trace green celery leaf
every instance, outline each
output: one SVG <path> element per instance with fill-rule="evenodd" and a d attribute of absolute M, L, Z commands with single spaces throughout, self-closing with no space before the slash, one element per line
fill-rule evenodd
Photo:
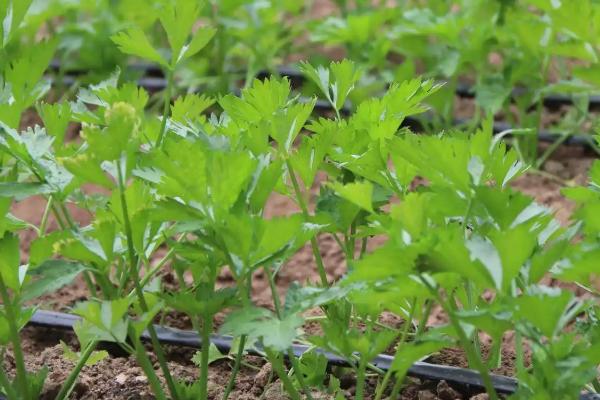
<path fill-rule="evenodd" d="M 294 170 L 299 174 L 306 189 L 310 188 L 314 184 L 314 179 L 321 165 L 332 144 L 333 136 L 329 130 L 325 130 L 317 135 L 309 136 L 303 136 L 301 144 L 297 147 L 290 160 Z"/>
<path fill-rule="evenodd" d="M 338 111 L 343 107 L 343 106 L 348 96 L 353 89 L 356 82 L 360 79 L 361 73 L 355 64 L 349 60 L 345 59 L 339 62 L 334 62 L 330 64 L 330 69 L 335 81 L 331 86 L 331 90 L 333 94 L 333 103 Z"/>
<path fill-rule="evenodd" d="M 25 301 L 34 299 L 44 294 L 55 291 L 72 282 L 79 273 L 87 268 L 82 264 L 69 262 L 62 260 L 49 260 L 34 268 L 30 268 L 27 275 L 33 279 L 27 283 L 22 290 L 22 300 Z"/>
<path fill-rule="evenodd" d="M 309 385 L 318 387 L 322 387 L 326 379 L 328 363 L 327 357 L 315 350 L 310 350 L 303 353 L 299 360 L 300 374 L 301 372 L 305 382 Z M 298 371 L 294 372 L 298 374 Z"/>
<path fill-rule="evenodd" d="M 149 308 L 147 312 L 143 312 L 139 304 L 139 301 L 134 304 L 134 308 L 138 316 L 131 324 L 136 335 L 140 337 L 144 331 L 148 328 L 149 325 L 153 323 L 156 317 L 164 308 L 164 303 L 155 295 L 149 292 L 149 287 L 146 286 L 144 295 L 148 308 Z M 160 281 L 156 281 L 160 286 Z"/>
<path fill-rule="evenodd" d="M 257 167 L 253 175 L 247 194 L 246 201 L 250 206 L 253 211 L 258 211 L 263 209 L 267 201 L 273 192 L 275 187 L 282 178 L 284 170 L 284 161 L 281 159 L 272 160 L 272 155 L 266 154 L 258 157 Z"/>
<path fill-rule="evenodd" d="M 321 188 L 321 191 L 317 200 L 316 212 L 320 218 L 329 223 L 330 230 L 338 230 L 343 231 L 348 229 L 360 211 L 359 207 L 353 203 L 335 194 L 331 187 L 326 186 Z"/>
<path fill-rule="evenodd" d="M 402 379 L 406 374 L 409 368 L 417 361 L 419 361 L 449 345 L 449 343 L 444 341 L 427 341 L 423 342 L 413 343 L 409 342 L 405 343 L 396 351 L 391 367 L 395 373 L 398 379 Z"/>
<path fill-rule="evenodd" d="M 218 312 L 237 303 L 236 293 L 236 289 L 232 288 L 221 289 L 214 292 L 209 292 L 206 287 L 200 286 L 194 293 L 188 292 L 171 293 L 167 295 L 162 296 L 168 306 L 174 309 L 185 313 L 193 317 L 197 316 L 214 315 Z"/>
<path fill-rule="evenodd" d="M 207 175 L 210 187 L 210 197 L 213 207 L 226 212 L 233 206 L 250 180 L 257 164 L 256 160 L 252 158 L 250 154 L 246 152 L 232 153 L 234 152 L 214 152 L 209 160 L 207 167 Z"/>
<path fill-rule="evenodd" d="M 321 66 L 315 68 L 311 65 L 305 62 L 300 65 L 301 71 L 311 79 L 319 88 L 334 108 L 339 111 L 343 106 L 348 96 L 354 88 L 355 83 L 360 79 L 361 73 L 354 62 L 346 59 L 339 62 L 332 62 L 328 69 Z"/>
<path fill-rule="evenodd" d="M 153 168 L 160 170 L 157 187 L 158 192 L 162 195 L 175 198 L 179 197 L 186 201 L 193 201 L 205 203 L 207 199 L 206 189 L 208 182 L 206 168 L 207 156 L 202 145 L 197 142 L 180 145 L 176 141 L 167 140 L 163 145 L 162 151 L 150 153 L 149 161 Z M 194 165 L 194 168 L 189 168 L 190 165 Z"/>
<path fill-rule="evenodd" d="M 49 194 L 54 192 L 53 188 L 49 185 L 41 183 L 29 182 L 30 183 L 8 182 L 0 182 L 0 197 L 13 197 L 17 200 L 22 200 L 28 197 L 43 194 Z"/>
<path fill-rule="evenodd" d="M 32 105 L 46 93 L 50 88 L 49 81 L 41 81 L 46 70 L 53 56 L 57 46 L 58 40 L 54 39 L 50 41 L 42 41 L 33 45 L 21 47 L 22 51 L 18 58 L 14 59 L 4 72 L 5 82 L 10 84 L 11 92 L 13 100 L 12 102 L 17 108 L 17 116 L 28 107 Z M 11 125 L 16 128 L 18 125 Z"/>
<path fill-rule="evenodd" d="M 485 112 L 494 115 L 501 109 L 505 102 L 509 97 L 513 88 L 512 82 L 506 82 L 503 76 L 499 74 L 495 75 L 491 75 L 479 80 L 475 88 L 476 96 L 476 101 L 482 108 Z"/>
<path fill-rule="evenodd" d="M 502 290 L 505 279 L 505 275 L 500 254 L 492 242 L 480 236 L 473 236 L 465 243 L 472 261 L 478 261 L 486 268 L 494 283 L 494 287 L 498 290 Z"/>
<path fill-rule="evenodd" d="M 544 209 L 536 208 L 527 209 L 533 205 L 533 200 L 522 193 L 514 192 L 510 190 L 504 191 L 499 191 L 493 188 L 484 186 L 477 188 L 475 193 L 477 202 L 484 208 L 487 215 L 498 225 L 501 230 L 509 229 L 519 216 L 526 211 L 533 211 L 532 216 L 538 215 L 546 212 Z"/>
<path fill-rule="evenodd" d="M 499 287 L 501 283 L 501 263 L 497 252 L 490 243 L 481 238 L 473 239 L 465 243 L 464 230 L 461 226 L 450 225 L 436 232 L 437 240 L 435 248 L 424 255 L 421 267 L 425 272 L 438 271 L 454 272 L 470 280 L 475 284 L 481 287 Z M 477 260 L 481 259 L 487 262 L 487 266 Z M 491 249 L 491 253 L 486 252 Z"/>
<path fill-rule="evenodd" d="M 292 282 L 287 290 L 284 306 L 284 315 L 300 312 L 330 303 L 337 300 L 344 299 L 350 291 L 354 289 L 354 285 L 345 285 L 344 287 L 336 286 L 325 288 L 321 288 L 301 286 L 298 282 Z"/>
<path fill-rule="evenodd" d="M 288 103 L 288 99 L 291 91 L 289 80 L 285 79 L 265 79 L 263 82 L 257 79 L 253 81 L 251 86 L 242 90 L 241 98 L 231 95 L 225 96 L 219 99 L 219 104 L 230 117 L 235 120 L 243 121 L 248 123 L 257 122 L 262 119 L 270 119 L 279 110 L 283 110 Z"/>
<path fill-rule="evenodd" d="M 171 108 L 171 119 L 183 123 L 196 120 L 205 110 L 214 104 L 214 100 L 211 98 L 204 95 L 199 95 L 190 93 L 177 98 Z"/>
<path fill-rule="evenodd" d="M 200 11 L 199 6 L 200 2 L 192 2 L 184 0 L 172 0 L 164 3 L 165 5 L 160 13 L 160 22 L 166 32 L 169 43 L 172 53 L 172 60 L 171 64 L 174 65 L 182 58 L 182 49 L 198 17 Z"/>
<path fill-rule="evenodd" d="M 343 198 L 372 213 L 374 212 L 372 204 L 373 186 L 370 182 L 366 181 L 354 182 L 344 185 L 338 182 L 334 183 L 332 186 L 338 195 Z"/>
<path fill-rule="evenodd" d="M 43 103 L 39 105 L 39 112 L 48 134 L 55 137 L 57 139 L 53 142 L 60 146 L 64 143 L 64 139 L 68 125 L 71 120 L 72 114 L 70 104 L 65 102 L 66 103 L 54 103 L 56 104 Z"/>
<path fill-rule="evenodd" d="M 73 313 L 82 317 L 82 321 L 76 325 L 75 331 L 80 339 L 85 338 L 84 343 L 88 343 L 89 339 L 98 336 L 98 339 L 121 343 L 125 341 L 127 336 L 128 319 L 126 317 L 130 304 L 130 300 L 126 298 L 109 301 L 89 301 L 80 303 L 74 308 Z"/>
<path fill-rule="evenodd" d="M 106 173 L 101 167 L 101 161 L 96 159 L 88 154 L 79 154 L 69 158 L 62 158 L 58 160 L 70 173 L 79 178 L 85 183 L 93 183 L 112 190 L 115 186 L 115 183 L 111 180 L 109 178 Z"/>
<path fill-rule="evenodd" d="M 405 277 L 414 272 L 415 265 L 419 255 L 420 249 L 417 247 L 399 248 L 389 243 L 378 248 L 363 258 L 353 263 L 350 273 L 345 282 L 352 283 L 366 282 L 367 283 L 375 283 L 399 276 Z"/>
<path fill-rule="evenodd" d="M 462 322 L 470 324 L 491 335 L 494 340 L 500 339 L 504 333 L 513 328 L 513 313 L 507 310 L 479 309 L 477 310 L 461 310 L 455 313 L 456 315 Z"/>
<path fill-rule="evenodd" d="M 259 341 L 266 347 L 275 351 L 285 351 L 290 347 L 299 334 L 299 330 L 304 321 L 303 318 L 295 314 L 290 314 L 281 319 L 276 318 L 271 312 L 263 308 L 251 307 L 247 307 L 229 314 L 220 330 L 224 333 L 231 334 L 236 336 L 247 335 L 250 342 L 253 343 Z"/>
<path fill-rule="evenodd" d="M 412 239 L 416 239 L 426 232 L 428 225 L 430 201 L 431 196 L 426 193 L 418 193 L 414 192 L 408 194 L 401 203 L 393 205 L 391 211 L 391 218 L 395 221 L 410 235 Z"/>
<path fill-rule="evenodd" d="M 118 46 L 120 50 L 124 53 L 136 56 L 159 64 L 164 67 L 168 68 L 169 65 L 153 46 L 152 46 L 144 32 L 138 27 L 132 27 L 115 35 L 111 38 Z"/>
<path fill-rule="evenodd" d="M 209 365 L 216 361 L 227 359 L 229 358 L 228 354 L 221 353 L 214 343 L 211 342 L 209 346 L 209 350 L 208 363 Z M 202 365 L 202 353 L 199 351 L 194 354 L 191 360 L 196 366 L 201 367 Z"/>
<path fill-rule="evenodd" d="M 180 59 L 178 61 L 182 61 L 193 56 L 202 50 L 211 40 L 215 35 L 217 31 L 215 28 L 207 27 L 200 28 L 194 33 L 190 43 L 183 47 L 181 53 Z"/>
<path fill-rule="evenodd" d="M 510 293 L 511 286 L 513 279 L 517 277 L 521 271 L 533 254 L 537 244 L 537 238 L 534 232 L 530 231 L 529 224 L 523 224 L 505 231 L 491 231 L 490 237 L 493 244 L 500 257 L 502 265 L 502 290 L 507 293 Z"/>
<path fill-rule="evenodd" d="M 4 282 L 5 285 L 16 292 L 20 292 L 21 282 L 20 273 L 19 271 L 20 259 L 19 238 L 15 235 L 7 231 L 0 240 L 0 254 L 2 255 L 0 258 L 0 276 Z"/>
<path fill-rule="evenodd" d="M 553 338 L 563 327 L 561 323 L 564 314 L 571 303 L 573 298 L 573 294 L 556 288 L 542 287 L 531 287 L 527 293 L 515 299 L 516 308 L 515 313 L 524 323 L 534 325 L 546 338 Z"/>
<path fill-rule="evenodd" d="M 76 352 L 70 349 L 70 348 L 66 343 L 61 340 L 60 342 L 63 352 L 63 356 L 74 363 L 78 362 L 81 356 L 81 352 Z M 108 352 L 104 350 L 98 351 L 93 351 L 89 358 L 86 360 L 85 365 L 88 366 L 92 366 L 96 364 L 109 356 Z"/>
<path fill-rule="evenodd" d="M 172 0 L 161 10 L 160 17 L 161 24 L 166 32 L 171 49 L 172 54 L 171 61 L 171 66 L 173 67 L 180 62 L 194 55 L 207 45 L 217 31 L 213 28 L 207 27 L 202 27 L 198 29 L 193 33 L 194 26 L 197 22 L 200 11 L 200 7 L 198 2 L 191 2 L 187 0 Z M 192 35 L 192 39 L 186 45 L 189 35 Z"/>
<path fill-rule="evenodd" d="M 8 45 L 12 37 L 12 35 L 19 27 L 31 5 L 34 0 L 7 0 L 0 4 L 4 7 L 0 7 L 0 49 L 1 49 Z"/>

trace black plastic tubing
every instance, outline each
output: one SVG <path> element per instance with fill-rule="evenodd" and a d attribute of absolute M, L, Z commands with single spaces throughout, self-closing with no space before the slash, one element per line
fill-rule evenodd
<path fill-rule="evenodd" d="M 131 63 L 126 67 L 132 70 L 143 72 L 145 77 L 162 78 L 164 82 L 164 73 L 159 66 L 149 63 L 137 62 L 139 63 Z M 282 76 L 288 77 L 294 86 L 300 86 L 305 80 L 304 75 L 296 68 L 292 66 L 284 66 L 277 67 L 276 72 Z M 569 105 L 573 104 L 572 97 L 566 94 L 550 93 L 543 97 L 542 101 L 545 106 L 550 107 L 557 107 L 563 105 Z M 456 88 L 455 92 L 458 97 L 467 98 L 474 98 L 476 93 L 474 86 L 466 83 L 459 83 Z M 596 108 L 600 107 L 600 95 L 591 95 L 589 98 L 590 108 Z M 527 89 L 523 87 L 516 87 L 511 94 L 512 98 L 517 97 L 527 92 Z M 61 70 L 61 62 L 58 60 L 52 60 L 50 64 L 50 69 L 56 71 Z M 264 79 L 276 71 L 264 70 L 257 73 L 257 78 Z M 75 76 L 81 75 L 86 72 L 77 68 L 66 71 L 68 75 Z M 243 73 L 246 71 L 237 71 Z"/>
<path fill-rule="evenodd" d="M 449 366 L 439 365 L 423 362 L 416 362 L 409 369 L 407 374 L 412 377 L 428 380 L 437 381 L 445 380 L 450 383 L 477 390 L 484 390 L 484 386 L 479 373 L 473 370 Z M 37 310 L 28 324 L 32 326 L 42 327 L 65 330 L 72 330 L 74 325 L 81 318 L 71 314 L 49 311 Z M 202 346 L 201 337 L 194 331 L 189 331 L 155 325 L 156 332 L 161 343 L 197 348 Z M 518 382 L 515 378 L 492 374 L 491 378 L 495 388 L 499 393 L 510 394 L 516 391 Z M 216 335 L 211 335 L 211 341 L 221 352 L 228 353 L 232 346 L 233 337 Z M 349 366 L 350 364 L 347 360 L 324 350 L 317 350 L 327 358 L 329 366 Z M 388 370 L 393 360 L 392 356 L 381 354 L 371 361 L 373 365 L 383 370 Z M 293 345 L 292 349 L 295 356 L 300 356 L 309 349 L 305 345 Z M 581 395 L 580 400 L 600 400 L 600 394 L 586 393 Z M 249 348 L 250 354 L 262 355 L 260 348 Z M 144 332 L 141 337 L 146 340 L 150 339 L 148 332 Z"/>

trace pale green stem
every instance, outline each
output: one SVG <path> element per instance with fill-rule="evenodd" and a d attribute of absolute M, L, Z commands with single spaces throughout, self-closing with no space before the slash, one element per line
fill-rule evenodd
<path fill-rule="evenodd" d="M 431 286 L 427 280 L 421 279 L 424 284 L 436 298 L 439 303 L 450 319 L 450 323 L 458 336 L 464 351 L 470 364 L 479 372 L 486 391 L 492 400 L 498 400 L 498 396 L 492 382 L 488 369 L 484 364 L 479 354 L 474 349 L 470 340 L 457 319 L 455 318 L 453 308 L 450 304 L 442 299 L 437 289 Z"/>
<path fill-rule="evenodd" d="M 143 345 L 140 340 L 135 334 L 131 328 L 129 334 L 129 335 L 135 346 L 134 353 L 136 355 L 136 359 L 145 373 L 148 379 L 154 395 L 156 396 L 158 400 L 168 400 L 163 390 L 155 371 Z M 177 399 L 177 396 L 172 395 L 172 399 Z"/>
<path fill-rule="evenodd" d="M 155 145 L 155 147 L 161 147 L 166 131 L 167 122 L 169 115 L 169 111 L 171 103 L 172 90 L 173 84 L 173 75 L 174 71 L 169 68 L 166 74 L 167 84 L 165 91 L 164 97 L 164 101 L 161 124 L 159 132 Z"/>
<path fill-rule="evenodd" d="M 285 371 L 283 363 L 280 356 L 276 355 L 271 351 L 267 348 L 265 348 L 265 351 L 274 371 L 276 372 L 283 385 L 285 390 L 292 400 L 301 400 L 301 396 L 294 386 L 292 382 Z"/>
<path fill-rule="evenodd" d="M 119 192 L 123 217 L 123 221 L 127 240 L 127 248 L 130 265 L 130 272 L 129 277 L 134 286 L 141 310 L 146 314 L 149 309 L 143 291 L 139 282 L 138 262 L 133 243 L 133 237 L 132 230 L 129 218 L 127 203 L 125 193 L 125 189 L 124 174 L 121 165 L 117 165 Z M 156 332 L 152 323 L 150 323 L 147 328 L 148 333 L 150 334 L 151 342 L 172 398 L 177 399 L 178 397 L 176 387 L 167 365 L 167 363 L 157 336 Z"/>
<path fill-rule="evenodd" d="M 396 348 L 396 352 L 394 356 L 394 360 L 398 359 L 400 354 L 399 351 L 403 346 L 408 336 L 410 328 L 416 310 L 416 306 L 417 300 L 413 299 L 410 311 L 407 320 L 405 320 L 400 340 Z M 387 387 L 388 383 L 391 378 L 393 374 L 393 370 L 389 369 L 385 374 L 384 378 L 376 393 L 375 400 L 381 400 L 383 393 Z M 402 380 L 404 377 L 396 377 L 396 379 Z"/>
<path fill-rule="evenodd" d="M 63 384 L 60 391 L 56 397 L 56 400 L 64 400 L 68 398 L 73 389 L 78 376 L 96 347 L 98 342 L 92 341 L 88 343 L 85 349 L 81 354 L 77 363 Z"/>
<path fill-rule="evenodd" d="M 200 377 L 199 376 L 200 386 L 200 400 L 208 399 L 208 376 L 210 341 L 210 335 L 212 328 L 212 316 L 207 312 L 203 320 L 201 333 L 202 337 L 201 362 Z"/>
<path fill-rule="evenodd" d="M 30 398 L 24 356 L 19 337 L 19 330 L 17 324 L 17 316 L 14 307 L 13 301 L 10 297 L 8 290 L 3 279 L 2 274 L 0 274 L 0 294 L 4 306 L 4 310 L 9 330 L 9 338 L 12 343 L 16 369 L 16 375 L 15 379 L 19 388 L 20 394 L 25 399 L 29 400 Z"/>
<path fill-rule="evenodd" d="M 286 158 L 286 167 L 294 189 L 295 195 L 302 212 L 304 219 L 308 222 L 310 216 L 308 210 L 308 208 L 302 193 L 290 161 Z M 321 280 L 321 284 L 325 287 L 329 286 L 325 268 L 316 237 L 312 236 L 310 241 L 312 250 L 317 266 L 319 275 Z"/>
<path fill-rule="evenodd" d="M 295 376 L 300 386 L 304 392 L 308 400 L 313 400 L 309 387 L 306 384 L 303 375 L 302 371 L 292 350 L 288 348 L 287 354 L 292 366 L 296 372 Z M 267 277 L 271 291 L 274 305 L 277 316 L 280 320 L 282 317 L 282 309 L 278 291 L 274 281 L 274 277 L 269 266 L 263 268 Z"/>
<path fill-rule="evenodd" d="M 12 386 L 3 368 L 1 366 L 0 369 L 0 388 L 1 386 L 4 390 L 5 395 L 6 394 L 8 399 L 18 398 L 18 396 Z M 4 360 L 5 353 L 3 350 L 0 355 L 2 360 Z"/>
<path fill-rule="evenodd" d="M 232 372 L 226 388 L 222 398 L 223 400 L 227 400 L 235 385 L 236 377 L 239 372 L 246 342 L 247 338 L 246 335 L 241 335 L 240 341 L 236 355 Z"/>
<path fill-rule="evenodd" d="M 48 220 L 52 207 L 54 199 L 54 197 L 49 195 L 46 206 L 43 213 L 39 228 L 39 236 L 42 237 L 45 235 Z"/>
<path fill-rule="evenodd" d="M 364 400 L 364 392 L 366 380 L 366 372 L 368 361 L 363 353 L 361 355 L 358 366 L 356 383 L 355 396 L 355 400 Z M 367 328 L 365 334 L 367 338 L 371 335 L 373 327 L 373 321 L 369 320 L 367 323 Z"/>

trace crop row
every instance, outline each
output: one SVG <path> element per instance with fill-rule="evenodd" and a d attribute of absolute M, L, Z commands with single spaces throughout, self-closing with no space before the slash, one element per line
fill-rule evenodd
<path fill-rule="evenodd" d="M 474 57 L 473 48 L 497 35 L 497 48 L 520 37 L 523 52 L 549 20 L 560 39 L 545 56 L 509 64 L 517 70 L 505 85 L 525 84 L 536 94 L 519 105 L 539 119 L 543 109 L 530 110 L 532 101 L 547 90 L 546 79 L 537 90 L 526 80 L 538 66 L 566 53 L 583 57 L 596 26 L 555 20 L 573 10 L 568 2 L 533 1 L 539 12 L 525 14 L 522 2 L 497 2 L 497 8 L 466 1 L 450 11 L 443 1 L 407 12 L 418 25 L 393 26 L 398 10 L 374 9 L 357 0 L 355 9 L 340 1 L 342 17 L 313 22 L 316 42 L 345 44 L 353 59 L 319 65 L 298 63 L 307 82 L 300 97 L 286 78 L 247 79 L 240 93 L 228 93 L 238 78 L 228 73 L 231 58 L 245 59 L 247 78 L 271 64 L 289 41 L 274 40 L 284 34 L 296 36 L 299 24 L 283 25 L 280 18 L 305 18 L 296 2 L 215 2 L 202 9 L 196 1 L 179 0 L 155 2 L 156 14 L 132 0 L 119 2 L 43 7 L 43 2 L 5 1 L 2 27 L 3 81 L 0 109 L 0 298 L 0 344 L 3 356 L 10 353 L 14 369 L 0 368 L 0 388 L 9 399 L 38 399 L 43 392 L 48 370 L 28 371 L 19 332 L 43 305 L 31 305 L 39 298 L 83 277 L 89 296 L 71 310 L 80 318 L 73 326 L 80 351 L 66 350 L 74 367 L 55 398 L 68 399 L 84 367 L 108 356 L 97 347 L 108 342 L 137 360 L 156 399 L 208 399 L 208 366 L 214 360 L 210 343 L 214 316 L 226 315 L 218 331 L 235 339 L 231 377 L 223 397 L 229 398 L 245 354 L 259 349 L 291 399 L 312 399 L 316 392 L 343 399 L 336 376 L 329 371 L 327 356 L 336 357 L 355 371 L 355 398 L 397 398 L 414 363 L 448 346 L 461 348 L 491 400 L 501 398 L 491 370 L 501 363 L 504 338 L 514 336 L 517 386 L 513 398 L 578 399 L 582 391 L 598 392 L 600 353 L 596 275 L 599 254 L 600 163 L 591 166 L 588 187 L 566 187 L 562 193 L 578 205 L 569 226 L 559 224 L 550 210 L 511 188 L 511 182 L 527 172 L 532 135 L 526 135 L 509 148 L 494 132 L 493 114 L 510 103 L 509 97 L 490 99 L 489 76 L 477 73 L 476 95 L 484 112 L 469 131 L 450 129 L 438 134 L 415 134 L 403 124 L 454 97 L 453 83 L 469 70 L 451 69 L 447 59 L 444 71 L 452 83 L 443 86 L 396 65 L 390 82 L 409 72 L 412 78 L 369 86 L 374 76 L 389 76 L 387 48 L 395 38 L 433 36 L 466 46 L 456 50 L 460 57 Z M 82 75 L 64 93 L 44 79 L 51 59 L 71 42 L 80 57 L 104 47 L 76 47 L 93 39 L 116 51 L 160 65 L 167 82 L 164 90 L 153 96 L 118 70 L 98 83 L 86 85 Z M 195 358 L 199 373 L 195 382 L 182 381 L 170 371 L 155 321 L 172 310 L 187 316 L 203 345 Z M 275 280 L 301 248 L 310 248 L 319 280 L 289 286 L 283 299 Z M 59 41 L 29 43 L 42 23 L 59 32 L 80 20 L 81 8 L 101 12 L 92 34 L 78 41 L 58 33 Z M 349 269 L 342 279 L 333 282 L 319 244 L 322 237 L 334 238 Z M 36 196 L 46 199 L 39 223 L 20 220 L 12 214 L 12 204 Z M 251 293 L 253 274 L 262 272 L 272 292 L 272 310 L 253 305 Z M 299 211 L 272 217 L 265 210 L 275 195 L 291 199 Z M 43 124 L 19 129 L 24 116 L 34 108 Z M 439 306 L 449 323 L 429 327 L 429 316 Z M 402 317 L 404 323 L 396 328 L 379 321 L 386 311 Z M 315 117 L 315 93 L 329 105 L 330 113 Z M 319 322 L 319 333 L 307 336 L 301 329 L 307 321 Z M 235 285 L 218 289 L 217 280 L 227 270 Z M 167 286 L 161 279 L 167 269 L 174 272 L 176 284 Z M 390 354 L 385 370 L 373 363 L 386 350 Z M 90 223 L 72 217 L 75 208 L 86 210 Z M 218 89 L 198 95 L 193 82 Z M 505 28 L 506 20 L 522 18 L 519 29 Z M 68 16 L 62 25 L 51 25 L 56 12 Z M 122 30 L 117 13 L 135 22 Z M 588 297 L 576 297 L 568 286 L 584 289 Z M 72 126 L 81 127 L 75 140 L 67 135 Z M 189 93 L 177 97 L 177 86 L 189 86 Z M 463 29 L 477 36 L 463 44 Z M 374 40 L 382 30 L 398 36 Z M 34 237 L 31 243 L 20 245 L 25 232 Z M 217 52 L 213 63 L 197 61 Z M 490 344 L 485 356 L 481 346 L 485 338 Z M 574 89 L 575 83 L 550 87 Z M 562 285 L 548 286 L 549 276 Z M 112 68 L 120 62 L 103 58 Z M 488 17 L 493 23 L 472 24 Z M 111 23 L 120 28 L 113 36 Z"/>
<path fill-rule="evenodd" d="M 570 131 L 555 132 L 541 129 L 536 132 L 532 129 L 516 127 L 502 121 L 493 123 L 493 133 L 501 134 L 505 137 L 509 137 L 514 133 L 526 133 L 537 136 L 537 141 L 544 143 L 552 143 L 556 146 L 563 144 L 567 145 L 582 146 L 597 152 L 599 151 L 592 135 Z M 152 93 L 160 92 L 166 88 L 168 82 L 162 77 L 143 76 L 136 81 L 137 85 Z M 430 128 L 434 123 L 431 113 L 406 118 L 403 124 L 416 131 L 422 132 Z M 288 78 L 293 89 L 299 90 L 305 82 L 304 75 L 297 69 L 283 67 L 278 69 L 278 76 Z M 551 94 L 542 98 L 542 105 L 550 107 L 573 104 L 573 99 L 567 95 Z M 320 113 L 333 113 L 334 109 L 328 101 L 320 99 L 315 102 L 314 111 Z M 471 98 L 475 94 L 470 86 L 462 86 L 457 88 L 456 95 L 463 98 Z M 452 122 L 453 127 L 465 127 L 473 123 L 464 118 L 455 118 Z M 589 101 L 590 109 L 596 110 L 600 104 L 599 96 L 590 96 Z M 352 113 L 352 105 L 347 102 L 340 110 L 340 114 L 347 116 Z M 62 82 L 68 85 L 73 84 L 77 81 L 77 76 L 68 75 L 62 78 Z M 151 74 L 158 71 L 153 71 L 150 64 L 129 66 L 135 68 L 139 68 Z M 258 80 L 267 78 L 271 75 L 266 71 L 262 71 L 257 74 Z M 311 101 L 310 97 L 300 97 L 301 102 L 307 102 Z M 542 163 L 538 162 L 536 166 L 541 167 Z M 552 154 L 546 153 L 544 159 Z M 515 89 L 516 95 L 521 91 Z M 54 63 L 55 67 L 59 65 Z"/>
<path fill-rule="evenodd" d="M 597 91 L 598 49 L 598 6 L 594 1 L 570 2 L 555 2 L 548 0 L 427 2 L 400 0 L 394 5 L 373 6 L 370 1 L 336 2 L 328 17 L 322 18 L 324 5 L 319 2 L 273 2 L 269 1 L 223 2 L 210 1 L 198 14 L 199 25 L 216 27 L 216 37 L 195 56 L 180 60 L 174 71 L 156 55 L 169 55 L 168 37 L 156 21 L 161 15 L 161 1 L 140 6 L 140 0 L 100 1 L 82 3 L 60 0 L 50 2 L 22 0 L 9 17 L 16 18 L 4 38 L 4 63 L 19 52 L 23 44 L 39 40 L 40 30 L 52 38 L 49 47 L 55 47 L 60 67 L 58 78 L 72 71 L 85 72 L 81 79 L 95 82 L 113 72 L 117 64 L 124 70 L 128 60 L 110 38 L 128 28 L 138 39 L 154 46 L 158 53 L 146 54 L 154 65 L 151 73 L 169 78 L 173 86 L 187 91 L 196 87 L 207 93 L 227 93 L 244 81 L 249 84 L 258 71 L 270 71 L 275 74 L 279 65 L 311 54 L 312 63 L 321 63 L 330 51 L 350 57 L 364 72 L 351 98 L 356 105 L 366 98 L 381 93 L 390 82 L 404 80 L 418 73 L 425 77 L 445 80 L 447 84 L 427 101 L 437 116 L 435 123 L 427 125 L 432 132 L 449 126 L 454 122 L 455 90 L 461 90 L 464 80 L 471 81 L 475 103 L 472 127 L 487 117 L 501 112 L 511 125 L 538 130 L 543 126 L 543 108 L 537 107 L 537 100 L 550 92 L 575 99 L 575 104 L 558 128 L 566 137 L 579 131 L 581 126 L 594 121 L 587 111 L 586 102 Z M 520 151 L 528 162 L 537 159 L 537 143 L 534 135 L 526 135 L 520 141 Z M 540 155 L 538 165 L 546 159 L 546 155 Z M 128 72 L 128 78 L 135 77 L 137 72 Z M 306 96 L 316 92 L 307 87 Z M 527 89 L 515 92 L 515 86 Z"/>

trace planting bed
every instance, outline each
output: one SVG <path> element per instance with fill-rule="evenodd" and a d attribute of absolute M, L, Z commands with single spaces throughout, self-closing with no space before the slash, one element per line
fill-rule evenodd
<path fill-rule="evenodd" d="M 600 107 L 600 3 L 514 0 L 492 2 L 397 0 L 274 1 L 112 0 L 91 2 L 2 0 L 0 6 L 0 400 L 132 399 L 185 400 L 449 400 L 600 399 L 600 287 L 597 265 L 600 254 L 600 125 L 597 114 Z"/>
<path fill-rule="evenodd" d="M 27 355 L 27 364 L 33 371 L 45 366 L 51 369 L 42 399 L 54 399 L 74 363 L 65 359 L 61 341 L 74 348 L 79 346 L 69 327 L 60 324 L 72 322 L 68 317 L 53 319 L 53 315 L 40 313 L 40 318 L 35 319 L 22 333 L 23 345 Z M 137 366 L 134 358 L 124 356 L 118 351 L 96 365 L 84 368 L 79 381 L 74 389 L 74 399 L 139 399 L 153 398 L 142 369 Z M 401 395 L 400 399 L 487 399 L 480 385 L 460 384 L 472 382 L 460 371 L 452 369 L 469 367 L 464 353 L 457 349 L 445 349 L 423 361 L 433 364 L 452 368 L 422 372 L 417 368 Z M 243 367 L 230 397 L 236 399 L 287 399 L 276 380 L 271 367 L 261 357 L 248 355 L 245 359 L 249 366 Z M 561 184 L 555 179 L 529 173 L 515 181 L 512 187 L 534 197 L 539 203 L 552 207 L 561 223 L 567 224 L 573 210 L 573 203 L 560 194 Z M 590 166 L 595 156 L 588 150 L 579 146 L 562 146 L 547 163 L 544 170 L 556 178 L 579 184 L 584 184 Z M 170 367 L 176 377 L 192 382 L 198 375 L 197 367 L 190 361 L 200 343 L 198 336 L 193 331 L 186 335 L 170 337 L 167 330 L 165 337 L 167 342 L 166 349 Z M 310 247 L 305 246 L 285 264 L 277 278 L 277 286 L 282 297 L 292 282 L 319 281 Z M 90 297 L 85 284 L 80 277 L 74 283 L 41 298 L 42 309 L 68 312 L 76 303 Z M 330 236 L 324 235 L 318 241 L 330 281 L 339 280 L 346 271 L 345 260 L 341 250 Z M 217 361 L 211 365 L 209 375 L 210 399 L 219 399 L 229 379 L 232 360 Z M 13 208 L 16 216 L 34 224 L 39 224 L 44 202 L 41 198 L 32 198 L 16 204 Z M 256 273 L 252 285 L 252 300 L 257 306 L 273 308 L 272 295 L 263 273 Z M 515 372 L 513 337 L 508 335 L 503 345 L 502 365 L 493 372 L 503 376 L 513 376 Z M 271 217 L 291 214 L 298 211 L 298 207 L 286 197 L 276 196 L 267 205 L 265 215 Z M 166 326 L 182 330 L 193 329 L 189 317 L 182 313 L 170 312 L 155 320 Z M 354 388 L 352 371 L 340 372 L 342 388 L 346 397 L 352 397 Z M 447 321 L 445 313 L 437 307 L 430 316 L 429 325 L 434 326 Z M 381 322 L 393 326 L 401 326 L 402 319 L 392 314 L 382 316 Z M 166 286 L 175 285 L 175 276 L 167 269 L 161 278 Z M 226 286 L 233 284 L 231 274 L 226 271 L 218 278 L 219 285 Z M 315 334 L 320 330 L 317 323 L 306 323 L 303 330 L 308 334 Z M 22 254 L 27 254 L 31 232 L 23 232 Z M 74 209 L 74 215 L 82 225 L 89 222 L 87 214 Z M 499 380 L 497 386 L 513 390 L 515 386 L 510 380 L 503 382 Z M 384 243 L 382 239 L 373 238 L 368 245 L 371 250 Z M 223 315 L 216 315 L 213 326 L 215 332 L 223 321 Z M 10 372 L 12 367 L 10 354 L 4 361 Z M 326 394 L 314 393 L 315 398 L 331 398 Z M 434 378 L 446 375 L 449 383 Z M 575 286 L 570 287 L 580 295 L 584 292 Z M 368 386 L 373 392 L 375 383 L 372 379 Z M 109 345 L 109 351 L 119 350 Z M 46 326 L 59 325 L 55 329 Z"/>

